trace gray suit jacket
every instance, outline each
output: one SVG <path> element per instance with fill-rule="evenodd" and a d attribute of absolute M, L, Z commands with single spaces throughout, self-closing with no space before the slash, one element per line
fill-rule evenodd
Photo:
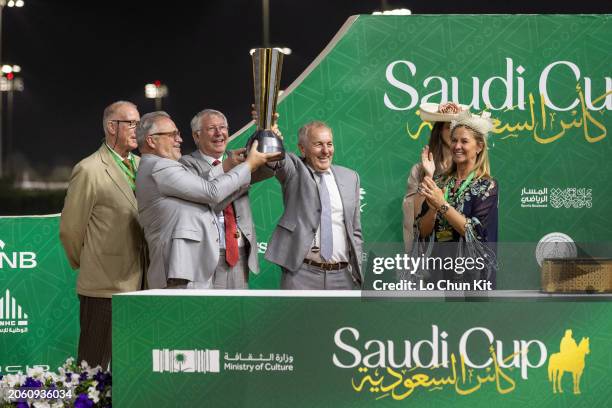
<path fill-rule="evenodd" d="M 213 208 L 216 213 L 221 212 L 228 204 L 233 202 L 236 218 L 237 226 L 248 243 L 248 267 L 254 273 L 259 273 L 257 241 L 250 204 L 248 193 L 250 185 L 243 185 Z M 224 174 L 221 165 L 213 167 L 206 160 L 200 151 L 201 150 L 197 150 L 188 155 L 184 155 L 179 161 L 195 174 L 207 180 L 213 180 L 220 175 Z M 272 176 L 273 172 L 262 165 L 258 170 L 251 175 L 251 184 L 263 180 Z"/>
<path fill-rule="evenodd" d="M 237 166 L 229 172 L 209 181 L 195 175 L 179 162 L 148 154 L 144 154 L 141 159 L 136 180 L 136 196 L 138 204 L 139 221 L 143 228 L 149 249 L 150 261 L 147 277 L 149 288 L 164 288 L 168 278 L 175 278 L 206 283 L 210 283 L 219 258 L 217 219 L 211 208 L 225 199 L 233 192 L 250 183 L 250 169 L 244 164 Z"/>
<path fill-rule="evenodd" d="M 312 173 L 301 158 L 292 153 L 287 153 L 285 158 L 280 167 L 275 173 L 282 186 L 284 205 L 284 211 L 274 231 L 264 258 L 290 271 L 297 271 L 300 267 L 311 246 L 315 233 L 319 227 L 321 206 L 316 182 Z M 356 280 L 363 282 L 361 270 L 362 244 L 362 239 L 360 217 L 360 187 L 358 174 L 354 171 L 341 166 L 332 165 L 331 169 L 337 183 L 342 201 L 346 231 L 349 244 L 351 272 Z"/>

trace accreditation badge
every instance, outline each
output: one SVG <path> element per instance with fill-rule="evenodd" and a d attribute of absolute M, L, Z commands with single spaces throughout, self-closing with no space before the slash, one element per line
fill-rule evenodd
<path fill-rule="evenodd" d="M 447 228 L 436 232 L 436 238 L 438 242 L 445 242 L 452 241 L 453 237 L 453 234 L 451 228 Z"/>

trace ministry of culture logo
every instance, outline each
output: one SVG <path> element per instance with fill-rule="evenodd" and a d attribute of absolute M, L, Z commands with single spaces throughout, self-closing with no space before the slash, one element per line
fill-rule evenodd
<path fill-rule="evenodd" d="M 21 306 L 17 303 L 15 298 L 11 296 L 9 289 L 6 289 L 5 296 L 0 299 L 0 333 L 9 333 L 13 334 L 18 333 L 26 333 L 28 330 L 28 315 L 23 311 Z"/>
<path fill-rule="evenodd" d="M 573 381 L 573 394 L 580 394 L 580 380 L 585 368 L 585 356 L 590 354 L 590 342 L 589 337 L 583 337 L 578 345 L 573 337 L 571 329 L 567 329 L 560 343 L 560 351 L 551 355 L 549 359 L 548 368 L 548 380 L 553 383 L 553 393 L 563 393 L 562 385 L 562 379 L 565 372 L 570 373 Z"/>
<path fill-rule="evenodd" d="M 168 372 L 173 373 L 182 372 L 193 373 L 197 372 L 202 373 L 218 373 L 220 369 L 220 354 L 219 350 L 196 349 L 190 350 L 183 350 L 155 349 L 152 351 L 153 363 L 153 372 Z"/>
<path fill-rule="evenodd" d="M 252 373 L 261 372 L 294 372 L 294 356 L 286 353 L 261 353 L 257 355 L 252 353 L 232 353 L 225 352 L 222 360 L 219 350 L 197 349 L 189 350 L 152 349 L 152 366 L 153 372 L 164 373 L 164 372 L 173 373 L 185 372 L 190 373 L 219 373 L 222 363 L 224 371 L 239 371 Z"/>
<path fill-rule="evenodd" d="M 545 259 L 550 258 L 575 258 L 577 255 L 577 249 L 576 245 L 570 236 L 560 232 L 554 232 L 546 235 L 540 240 L 536 247 L 535 256 L 540 267 Z"/>
<path fill-rule="evenodd" d="M 570 187 L 568 188 L 542 188 L 538 189 L 532 188 L 523 188 L 521 191 L 521 208 L 548 208 L 550 206 L 555 209 L 562 208 L 592 208 L 592 189 L 588 188 Z"/>

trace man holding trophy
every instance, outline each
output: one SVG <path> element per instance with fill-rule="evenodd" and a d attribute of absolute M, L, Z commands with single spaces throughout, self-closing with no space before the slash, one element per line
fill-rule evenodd
<path fill-rule="evenodd" d="M 249 270 L 256 274 L 259 272 L 256 235 L 248 193 L 250 184 L 245 184 L 212 209 L 216 216 L 217 220 L 220 255 L 218 259 L 214 258 L 206 260 L 215 271 L 212 287 L 218 289 L 248 289 Z M 192 134 L 197 150 L 188 155 L 183 156 L 180 160 L 191 172 L 210 181 L 227 172 L 230 168 L 226 164 L 236 165 L 244 161 L 245 148 L 226 152 L 228 137 L 228 123 L 224 114 L 217 110 L 205 109 L 196 114 L 191 122 Z M 251 175 L 251 184 L 272 177 L 273 173 L 267 166 L 262 166 Z M 227 155 L 227 160 L 222 159 Z"/>
<path fill-rule="evenodd" d="M 299 130 L 298 145 L 302 158 L 287 152 L 275 174 L 282 186 L 285 208 L 268 246 L 265 259 L 282 267 L 281 289 L 358 289 L 363 281 L 361 270 L 362 238 L 360 216 L 360 196 L 359 177 L 356 172 L 342 166 L 332 165 L 334 150 L 332 130 L 323 122 L 315 121 L 305 125 Z"/>
<path fill-rule="evenodd" d="M 314 121 L 306 124 L 299 130 L 298 147 L 302 157 L 287 152 L 275 166 L 275 175 L 281 184 L 285 208 L 269 243 L 265 256 L 267 260 L 280 266 L 283 272 L 281 279 L 281 289 L 359 289 L 363 281 L 361 269 L 362 240 L 360 214 L 360 197 L 359 176 L 354 170 L 332 164 L 334 149 L 332 129 L 323 122 Z M 271 131 L 280 81 L 280 67 L 282 63 L 282 54 L 277 49 L 257 49 L 253 54 L 255 89 L 255 106 L 257 121 L 257 130 L 249 141 L 258 140 L 258 150 L 265 153 L 284 152 L 282 140 Z"/>

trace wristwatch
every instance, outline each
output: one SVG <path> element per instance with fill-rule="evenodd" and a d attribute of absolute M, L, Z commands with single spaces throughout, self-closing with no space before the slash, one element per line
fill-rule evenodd
<path fill-rule="evenodd" d="M 449 210 L 449 206 L 445 203 L 444 203 L 439 207 L 438 212 L 442 215 L 443 215 Z"/>

